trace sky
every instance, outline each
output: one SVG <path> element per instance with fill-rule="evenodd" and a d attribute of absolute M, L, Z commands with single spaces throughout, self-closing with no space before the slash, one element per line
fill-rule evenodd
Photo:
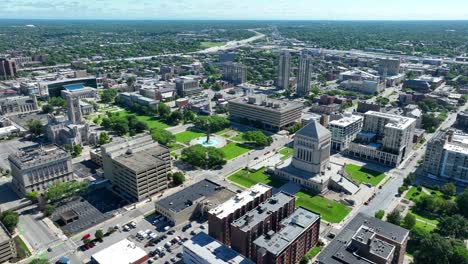
<path fill-rule="evenodd" d="M 150 19 L 154 20 L 169 19 L 177 20 L 182 19 L 251 20 L 468 20 L 468 0 L 329 0 L 10 0 L 0 0 L 0 18 L 15 19 L 136 19 Z"/>

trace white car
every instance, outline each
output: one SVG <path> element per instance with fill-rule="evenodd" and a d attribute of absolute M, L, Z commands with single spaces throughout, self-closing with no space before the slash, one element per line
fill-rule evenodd
<path fill-rule="evenodd" d="M 122 227 L 124 231 L 128 231 L 131 229 L 126 225 L 125 225 Z"/>
<path fill-rule="evenodd" d="M 137 227 L 136 223 L 132 221 L 130 224 L 130 227 L 131 225 L 134 229 L 135 228 Z"/>
<path fill-rule="evenodd" d="M 148 235 L 149 235 L 153 232 L 149 229 L 148 229 L 144 232 Z"/>

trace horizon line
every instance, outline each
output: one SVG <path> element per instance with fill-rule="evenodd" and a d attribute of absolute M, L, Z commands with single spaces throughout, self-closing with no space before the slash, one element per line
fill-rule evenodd
<path fill-rule="evenodd" d="M 297 22 L 310 22 L 314 21 L 321 22 L 319 21 L 330 22 L 344 22 L 348 21 L 357 22 L 424 22 L 436 21 L 459 22 L 468 22 L 468 18 L 464 19 L 284 19 L 280 18 L 264 19 L 244 19 L 240 18 L 226 19 L 202 18 L 164 18 L 160 19 L 152 18 L 131 18 L 127 19 L 117 18 L 1 18 L 0 16 L 0 21 L 9 20 L 17 21 L 32 20 L 36 20 L 45 21 L 49 20 L 62 21 L 214 21 L 253 22 L 286 22 L 290 21 Z"/>

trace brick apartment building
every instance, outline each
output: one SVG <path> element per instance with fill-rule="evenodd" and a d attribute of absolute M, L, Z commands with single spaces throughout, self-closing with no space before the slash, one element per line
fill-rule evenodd
<path fill-rule="evenodd" d="M 295 206 L 295 197 L 284 192 L 279 192 L 240 218 L 231 223 L 231 247 L 244 256 L 248 258 L 252 258 L 251 254 L 254 249 L 253 241 L 262 235 L 267 233 L 272 230 L 276 232 L 280 230 L 281 226 L 281 221 L 293 213 Z"/>
<path fill-rule="evenodd" d="M 306 253 L 312 249 L 318 242 L 319 237 L 320 219 L 320 215 L 299 206 L 296 211 L 281 222 L 281 229 L 276 233 L 272 230 L 259 237 L 253 242 L 254 246 L 254 249 L 252 253 L 252 259 L 258 264 L 294 264 L 299 263 Z"/>
<path fill-rule="evenodd" d="M 272 189 L 270 186 L 263 184 L 257 184 L 248 189 L 243 191 L 227 201 L 208 212 L 208 227 L 209 235 L 226 245 L 230 246 L 231 242 L 231 235 L 230 224 L 244 215 L 272 196 Z"/>

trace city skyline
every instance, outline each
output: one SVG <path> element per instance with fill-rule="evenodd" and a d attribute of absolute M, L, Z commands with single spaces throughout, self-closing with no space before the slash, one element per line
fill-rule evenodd
<path fill-rule="evenodd" d="M 300 0 L 296 1 L 280 0 L 269 1 L 263 0 L 250 1 L 246 0 L 233 1 L 205 0 L 192 1 L 184 0 L 178 0 L 170 2 L 141 0 L 130 1 L 126 0 L 99 0 L 91 1 L 87 0 L 66 2 L 55 0 L 46 1 L 42 0 L 30 0 L 26 1 L 4 0 L 4 4 L 0 13 L 0 19 L 71 19 L 152 20 L 265 20 L 415 20 L 468 20 L 468 2 L 459 0 L 451 0 L 443 2 L 418 0 L 409 2 L 401 0 L 391 1 L 391 3 L 384 3 L 367 0 L 359 0 L 352 3 L 343 0 L 321 1 L 312 1 Z"/>

